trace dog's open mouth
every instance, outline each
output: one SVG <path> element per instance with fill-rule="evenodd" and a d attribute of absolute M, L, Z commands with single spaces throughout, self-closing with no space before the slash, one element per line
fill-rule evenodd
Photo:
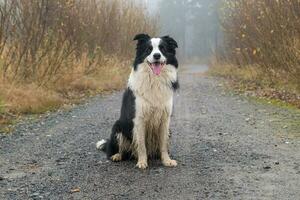
<path fill-rule="evenodd" d="M 163 67 L 165 64 L 165 62 L 161 62 L 157 61 L 152 63 L 148 62 L 148 64 L 150 67 L 152 71 L 155 75 L 160 75 L 161 72 Z"/>

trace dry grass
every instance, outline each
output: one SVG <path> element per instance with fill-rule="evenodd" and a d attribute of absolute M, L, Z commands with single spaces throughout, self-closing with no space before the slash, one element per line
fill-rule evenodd
<path fill-rule="evenodd" d="M 76 73 L 70 73 L 62 76 L 55 84 L 46 86 L 39 86 L 33 83 L 31 84 L 16 85 L 10 83 L 6 84 L 4 83 L 0 84 L 0 96 L 2 97 L 0 113 L 23 114 L 38 114 L 46 111 L 53 110 L 67 103 L 71 103 L 81 99 L 84 97 L 106 91 L 117 90 L 123 88 L 130 68 L 129 64 L 118 62 L 108 66 L 102 67 L 96 72 L 90 75 L 84 75 L 80 72 Z"/>
<path fill-rule="evenodd" d="M 63 97 L 70 99 L 79 98 L 87 94 L 93 94 L 101 92 L 108 91 L 117 90 L 124 87 L 126 81 L 130 70 L 131 62 L 129 61 L 122 61 L 115 57 L 105 57 L 101 63 L 94 63 L 95 67 L 94 69 L 87 73 L 85 68 L 87 60 L 84 55 L 84 58 L 81 58 L 76 64 L 76 68 L 71 72 L 66 72 L 52 85 L 50 89 L 58 91 Z M 90 65 L 90 70 L 94 67 Z"/>
<path fill-rule="evenodd" d="M 115 57 L 109 57 L 106 62 L 101 65 L 97 62 L 98 68 L 93 70 L 91 73 L 86 73 L 85 58 L 79 59 L 72 71 L 66 70 L 56 77 L 56 80 L 43 85 L 33 82 L 30 84 L 22 84 L 0 80 L 0 95 L 1 99 L 0 104 L 0 113 L 8 112 L 16 114 L 20 113 L 24 114 L 29 113 L 41 113 L 47 110 L 54 109 L 71 100 L 81 99 L 82 97 L 100 92 L 116 90 L 123 88 L 127 79 L 131 66 L 130 61 L 122 61 Z"/>
<path fill-rule="evenodd" d="M 275 82 L 265 75 L 265 71 L 256 65 L 250 65 L 242 67 L 238 67 L 235 65 L 230 64 L 226 64 L 214 63 L 207 73 L 210 75 L 224 78 L 228 86 L 236 91 L 240 92 L 245 93 L 251 96 L 256 96 L 265 98 L 270 99 L 283 101 L 300 108 L 300 95 L 297 91 L 297 85 L 290 82 L 283 76 Z"/>
<path fill-rule="evenodd" d="M 51 110 L 56 108 L 63 104 L 63 99 L 59 97 L 59 95 L 52 91 L 48 91 L 43 89 L 44 88 L 39 88 L 35 85 L 16 86 L 8 84 L 1 84 L 1 94 L 4 98 L 3 99 L 5 103 L 4 106 L 5 107 L 4 111 L 14 114 L 21 113 L 25 114 L 30 113 L 41 113 L 47 110 Z"/>
<path fill-rule="evenodd" d="M 121 62 L 116 59 L 110 59 L 110 64 L 102 67 L 98 71 L 88 75 L 84 74 L 79 70 L 75 73 L 69 73 L 64 75 L 54 84 L 43 86 L 39 86 L 35 83 L 29 84 L 21 84 L 23 85 L 9 83 L 7 84 L 0 81 L 0 130 L 7 132 L 11 129 L 2 129 L 11 123 L 20 116 L 26 114 L 40 114 L 45 112 L 54 110 L 68 104 L 78 103 L 85 97 L 108 91 L 118 90 L 124 87 L 130 70 L 130 64 L 127 62 Z"/>

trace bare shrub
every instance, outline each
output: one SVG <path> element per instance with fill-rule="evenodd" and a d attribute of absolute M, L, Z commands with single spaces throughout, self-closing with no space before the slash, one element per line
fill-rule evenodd
<path fill-rule="evenodd" d="M 241 67 L 247 65 L 258 65 L 265 75 L 275 83 L 277 79 L 281 79 L 288 83 L 296 84 L 299 92 L 300 92 L 300 34 L 300 0 L 223 0 L 222 17 L 225 39 L 225 51 L 223 57 L 223 61 L 225 60 Z"/>
<path fill-rule="evenodd" d="M 137 32 L 145 32 L 154 35 L 157 29 L 154 17 L 148 15 L 141 5 L 132 0 L 12 0 L 0 0 L 0 124 L 7 121 L 8 113 L 18 114 L 23 113 L 39 113 L 56 108 L 70 102 L 76 101 L 85 95 L 122 88 L 125 82 L 125 78 L 129 71 L 135 43 L 131 40 Z"/>
<path fill-rule="evenodd" d="M 120 60 L 127 60 L 132 53 L 133 44 L 132 39 L 136 32 L 145 32 L 154 33 L 156 29 L 152 22 L 154 19 L 150 17 L 133 1 L 111 0 L 43 0 L 38 1 L 34 0 L 4 0 L 0 2 L 0 68 L 0 72 L 4 81 L 14 81 L 20 83 L 29 83 L 34 82 L 40 85 L 45 85 L 61 76 L 62 73 L 69 73 L 75 68 L 76 60 L 84 56 L 89 59 L 85 66 L 87 74 L 94 70 L 91 67 L 97 68 L 93 62 L 99 63 L 106 55 L 111 55 L 118 56 Z"/>

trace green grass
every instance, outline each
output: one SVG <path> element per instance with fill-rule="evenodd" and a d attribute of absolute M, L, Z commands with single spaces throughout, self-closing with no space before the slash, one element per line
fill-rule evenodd
<path fill-rule="evenodd" d="M 290 110 L 292 110 L 300 113 L 300 109 L 296 106 L 292 104 L 286 102 L 278 99 L 273 99 L 262 97 L 261 97 L 252 96 L 248 98 L 255 100 L 254 101 L 264 104 L 271 105 L 272 105 L 283 108 Z"/>

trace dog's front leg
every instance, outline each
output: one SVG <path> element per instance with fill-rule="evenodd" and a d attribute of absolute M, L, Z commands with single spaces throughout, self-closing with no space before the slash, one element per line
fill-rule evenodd
<path fill-rule="evenodd" d="M 147 168 L 148 164 L 147 163 L 147 152 L 145 142 L 145 124 L 144 120 L 140 119 L 136 119 L 134 127 L 134 134 L 136 145 L 137 154 L 138 158 L 138 161 L 136 166 L 141 169 L 143 169 Z"/>
<path fill-rule="evenodd" d="M 167 119 L 163 119 L 160 128 L 160 154 L 162 162 L 164 166 L 173 167 L 177 166 L 177 164 L 176 160 L 172 160 L 169 155 L 168 151 L 169 141 L 169 132 L 170 116 L 169 116 L 165 118 Z"/>

